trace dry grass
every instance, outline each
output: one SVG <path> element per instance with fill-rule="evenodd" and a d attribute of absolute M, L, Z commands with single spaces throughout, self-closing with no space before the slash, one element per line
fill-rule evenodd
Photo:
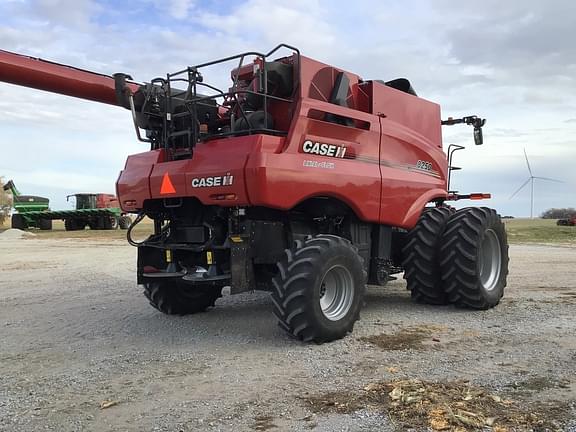
<path fill-rule="evenodd" d="M 485 389 L 462 381 L 454 382 L 438 383 L 415 380 L 400 380 L 391 382 L 370 383 L 363 390 L 331 392 L 325 394 L 308 396 L 301 398 L 310 410 L 316 413 L 351 413 L 362 409 L 381 413 L 389 417 L 392 423 L 400 430 L 416 428 L 426 430 L 451 431 L 458 432 L 482 430 L 489 430 L 501 432 L 521 430 L 535 430 L 550 431 L 561 430 L 569 419 L 570 411 L 568 404 L 559 402 L 550 404 L 534 403 L 523 403 L 507 399 L 489 392 Z"/>

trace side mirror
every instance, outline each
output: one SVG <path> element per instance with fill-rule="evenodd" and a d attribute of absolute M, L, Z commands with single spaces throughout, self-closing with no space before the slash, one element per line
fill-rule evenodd
<path fill-rule="evenodd" d="M 483 145 L 483 138 L 482 127 L 486 124 L 486 119 L 480 118 L 475 115 L 474 115 L 456 119 L 450 117 L 446 120 L 442 120 L 440 124 L 445 125 L 465 124 L 473 126 L 474 130 L 474 141 L 476 145 Z"/>
<path fill-rule="evenodd" d="M 474 136 L 474 141 L 476 145 L 482 145 L 483 143 L 483 137 L 482 128 L 480 127 L 475 127 L 473 132 Z"/>

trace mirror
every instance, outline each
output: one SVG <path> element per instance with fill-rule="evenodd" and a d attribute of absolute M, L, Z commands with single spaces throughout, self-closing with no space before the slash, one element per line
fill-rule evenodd
<path fill-rule="evenodd" d="M 482 128 L 480 127 L 475 127 L 474 130 L 474 141 L 476 145 L 482 145 L 483 143 L 483 137 Z"/>

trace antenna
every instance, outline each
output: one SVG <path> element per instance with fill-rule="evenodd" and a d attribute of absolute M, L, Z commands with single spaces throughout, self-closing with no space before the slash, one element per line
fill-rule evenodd
<path fill-rule="evenodd" d="M 525 147 L 524 149 L 524 154 L 527 166 L 528 171 L 530 175 L 526 181 L 510 196 L 510 200 L 519 193 L 524 187 L 530 183 L 530 190 L 531 188 L 530 197 L 530 218 L 533 219 L 534 207 L 534 180 L 541 180 L 559 183 L 563 183 L 563 181 L 550 178 L 546 177 L 534 176 L 530 165 L 528 156 Z"/>

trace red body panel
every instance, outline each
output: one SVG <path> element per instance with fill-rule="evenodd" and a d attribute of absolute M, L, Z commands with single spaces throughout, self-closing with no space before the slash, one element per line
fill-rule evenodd
<path fill-rule="evenodd" d="M 118 199 L 115 195 L 111 194 L 97 194 L 96 199 L 96 208 L 117 208 L 119 207 L 119 203 Z"/>

